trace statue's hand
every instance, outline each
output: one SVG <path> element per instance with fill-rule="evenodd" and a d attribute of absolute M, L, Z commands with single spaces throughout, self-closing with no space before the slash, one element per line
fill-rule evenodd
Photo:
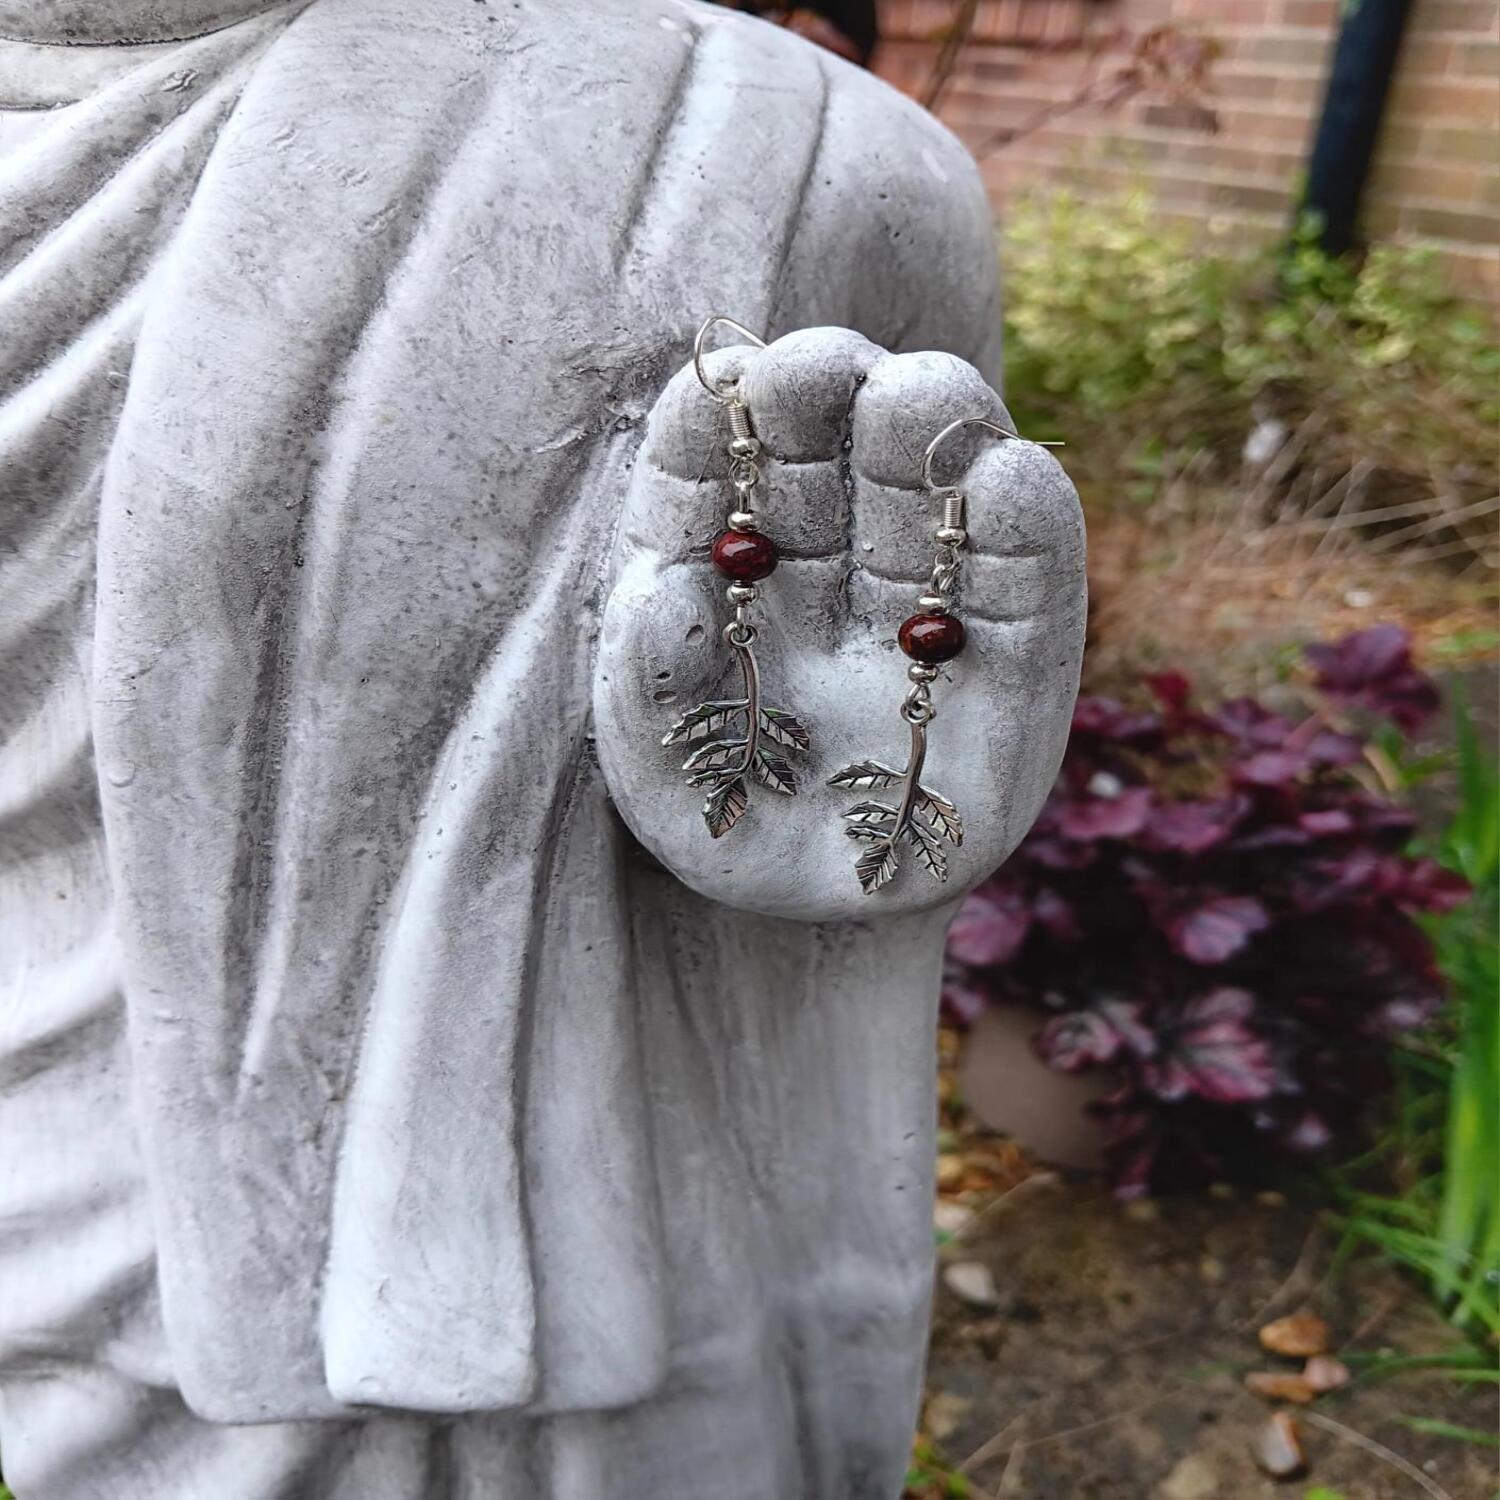
<path fill-rule="evenodd" d="M 638 840 L 690 887 L 731 906 L 820 921 L 930 908 L 960 895 L 1006 858 L 1035 817 L 1056 773 L 1077 686 L 1084 625 L 1083 526 L 1075 490 L 1045 449 L 968 430 L 943 445 L 937 477 L 966 491 L 968 535 L 956 610 L 968 628 L 967 646 L 931 686 L 935 710 L 921 783 L 956 806 L 963 822 L 962 846 L 940 838 L 941 860 L 923 859 L 919 833 L 902 840 L 896 874 L 867 896 L 854 867 L 872 841 L 847 837 L 845 813 L 861 802 L 900 803 L 900 783 L 830 786 L 830 776 L 865 760 L 900 772 L 906 765 L 910 735 L 899 709 L 911 685 L 895 634 L 929 581 L 940 503 L 919 482 L 927 443 L 957 417 L 982 417 L 1011 426 L 1000 401 L 971 366 L 945 354 L 889 355 L 852 331 L 811 328 L 761 350 L 726 349 L 707 361 L 711 379 L 735 375 L 767 457 L 755 503 L 761 527 L 778 542 L 782 559 L 752 608 L 763 703 L 790 713 L 810 731 L 810 746 L 762 741 L 792 768 L 798 796 L 778 795 L 769 778 L 745 777 L 747 810 L 721 837 L 711 838 L 702 809 L 710 786 L 688 787 L 681 764 L 708 736 L 663 746 L 675 722 L 696 705 L 745 697 L 740 667 L 722 632 L 732 613 L 705 547 L 723 528 L 734 496 L 726 475 L 727 414 L 687 368 L 672 380 L 654 409 L 624 505 L 594 689 L 599 757 L 616 806 Z M 731 716 L 712 737 L 745 739 L 746 725 Z M 945 884 L 931 872 L 946 863 Z"/>

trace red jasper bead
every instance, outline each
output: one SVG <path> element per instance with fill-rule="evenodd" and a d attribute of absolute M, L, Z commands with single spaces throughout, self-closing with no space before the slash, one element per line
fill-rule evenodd
<path fill-rule="evenodd" d="M 948 614 L 930 613 L 911 616 L 899 628 L 898 639 L 902 651 L 915 661 L 929 665 L 936 665 L 951 660 L 963 650 L 966 638 L 965 628 L 960 620 Z"/>
<path fill-rule="evenodd" d="M 714 542 L 711 555 L 713 564 L 719 572 L 736 583 L 749 584 L 764 579 L 774 571 L 778 561 L 777 547 L 772 539 L 757 531 L 725 530 Z"/>

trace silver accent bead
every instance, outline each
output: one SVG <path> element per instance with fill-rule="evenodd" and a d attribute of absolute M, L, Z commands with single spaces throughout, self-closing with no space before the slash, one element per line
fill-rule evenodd
<path fill-rule="evenodd" d="M 908 676 L 911 681 L 921 684 L 930 683 L 938 678 L 938 669 L 934 666 L 922 663 L 912 663 L 908 668 Z"/>
<path fill-rule="evenodd" d="M 753 585 L 731 584 L 726 591 L 728 601 L 736 606 L 755 602 L 759 596 L 759 589 Z"/>
<path fill-rule="evenodd" d="M 761 451 L 761 444 L 754 436 L 735 436 L 728 445 L 728 451 L 732 457 L 742 459 L 752 459 L 758 457 Z"/>
<path fill-rule="evenodd" d="M 951 602 L 946 595 L 935 593 L 926 593 L 918 597 L 917 604 L 919 610 L 926 613 L 947 613 L 951 607 Z"/>
<path fill-rule="evenodd" d="M 936 530 L 936 540 L 943 545 L 961 546 L 967 541 L 967 533 L 963 528 L 944 525 Z"/>
<path fill-rule="evenodd" d="M 755 512 L 747 510 L 734 510 L 728 515 L 727 524 L 730 529 L 741 532 L 754 531 L 758 525 L 758 516 Z"/>

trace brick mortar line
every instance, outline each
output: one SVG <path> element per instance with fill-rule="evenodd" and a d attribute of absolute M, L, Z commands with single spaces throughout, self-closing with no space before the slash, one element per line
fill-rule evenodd
<path fill-rule="evenodd" d="M 1128 133 L 1116 132 L 1110 138 L 1122 141 L 1144 140 L 1166 144 L 1220 146 L 1228 150 L 1248 150 L 1288 158 L 1293 172 L 1305 163 L 1306 150 L 1287 141 L 1243 140 L 1237 142 L 1225 136 L 1195 137 L 1186 132 L 1173 132 L 1161 127 L 1143 127 Z M 1393 168 L 1439 168 L 1472 174 L 1477 181 L 1488 181 L 1500 174 L 1500 168 L 1491 163 L 1452 160 L 1435 162 L 1431 152 L 1418 147 L 1398 150 L 1387 147 L 1377 151 L 1372 168 L 1374 174 Z M 1075 149 L 1071 140 L 1063 149 Z M 1401 201 L 1411 201 L 1402 192 Z M 1156 159 L 1171 161 L 1170 157 Z M 1023 150 L 1018 142 L 1016 150 Z"/>
<path fill-rule="evenodd" d="M 1275 141 L 1248 135 L 1236 141 L 1227 133 L 1212 135 L 1206 132 L 1134 122 L 1120 122 L 1117 116 L 1107 117 L 1119 127 L 1106 132 L 1078 127 L 1087 125 L 1093 117 L 1081 112 L 1049 122 L 1044 129 L 1060 131 L 1070 137 L 1070 142 L 1106 139 L 1181 144 L 1221 145 L 1228 149 L 1261 149 L 1270 151 L 1279 146 L 1285 147 L 1284 154 L 1297 155 L 1300 148 L 1289 146 L 1285 140 Z M 1304 113 L 1289 110 L 1273 117 L 1280 119 L 1300 119 L 1311 130 L 1315 123 L 1316 111 Z M 1418 159 L 1432 165 L 1429 154 L 1419 152 L 1417 158 L 1404 158 L 1377 152 L 1377 162 Z M 976 131 L 986 128 L 983 124 L 975 124 Z"/>
<path fill-rule="evenodd" d="M 1267 180 L 1233 172 L 1218 172 L 1211 169 L 1197 169 L 1191 176 L 1177 173 L 1158 173 L 1148 182 L 1142 184 L 1146 191 L 1171 200 L 1178 196 L 1172 189 L 1190 189 L 1196 186 L 1284 193 L 1290 201 L 1295 195 L 1295 186 L 1285 178 Z M 1500 225 L 1500 210 L 1473 199 L 1453 199 L 1411 198 L 1397 194 L 1394 202 L 1381 206 L 1398 217 L 1409 212 L 1429 212 L 1462 215 L 1488 225 Z M 1129 182 L 1132 176 L 1130 164 L 1076 163 L 1079 171 Z M 1018 167 L 1031 167 L 1038 171 L 1064 169 L 1073 164 L 1041 156 L 1016 158 Z M 1451 242 L 1476 248 L 1500 250 L 1488 241 L 1475 238 Z M 1106 185 L 1085 180 L 1078 183 L 1079 187 L 1103 190 Z M 1203 204 L 1204 216 L 1213 216 L 1218 205 Z M 1420 230 L 1410 230 L 1429 239 L 1440 238 Z"/>
<path fill-rule="evenodd" d="M 1297 82 L 1322 83 L 1327 77 L 1327 67 L 1261 62 L 1245 58 L 1225 59 L 1233 65 L 1215 69 L 1208 75 L 1206 92 L 1211 92 L 1216 78 L 1269 78 L 1275 81 L 1286 80 Z M 948 85 L 949 90 L 975 86 L 1002 90 L 1032 69 L 1037 62 L 1074 61 L 1064 55 L 1054 54 L 1016 60 L 1016 73 L 1008 78 L 956 70 Z M 1456 75 L 1444 69 L 1420 73 L 1397 74 L 1396 86 L 1407 80 L 1465 81 L 1486 82 L 1474 75 Z"/>
<path fill-rule="evenodd" d="M 1399 227 L 1388 235 L 1380 237 L 1375 243 L 1392 245 L 1398 248 L 1415 248 L 1431 250 L 1440 256 L 1480 261 L 1500 268 L 1500 250 L 1492 246 L 1485 246 L 1473 241 L 1454 240 L 1450 238 Z"/>

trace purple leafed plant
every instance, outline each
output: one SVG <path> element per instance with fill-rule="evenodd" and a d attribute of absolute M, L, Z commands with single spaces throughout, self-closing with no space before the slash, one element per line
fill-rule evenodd
<path fill-rule="evenodd" d="M 970 896 L 951 927 L 944 1001 L 950 1016 L 964 1023 L 992 1004 L 1018 1004 L 1040 1012 L 1037 1052 L 1059 1071 L 1107 1070 L 1118 1085 L 1098 1106 L 1116 1190 L 1123 1196 L 1214 1180 L 1256 1181 L 1278 1155 L 1308 1156 L 1357 1131 L 1366 1104 L 1386 1086 L 1390 1038 L 1429 1019 L 1443 997 L 1432 949 L 1414 914 L 1447 910 L 1467 894 L 1459 877 L 1404 852 L 1414 825 L 1409 811 L 1367 786 L 1366 736 L 1343 718 L 1349 709 L 1414 731 L 1439 704 L 1435 685 L 1412 665 L 1406 633 L 1385 625 L 1307 650 L 1316 704 L 1294 718 L 1243 697 L 1203 711 L 1180 674 L 1148 676 L 1149 709 L 1101 697 L 1080 698 L 1060 779 L 1031 834 L 1004 868 Z"/>

